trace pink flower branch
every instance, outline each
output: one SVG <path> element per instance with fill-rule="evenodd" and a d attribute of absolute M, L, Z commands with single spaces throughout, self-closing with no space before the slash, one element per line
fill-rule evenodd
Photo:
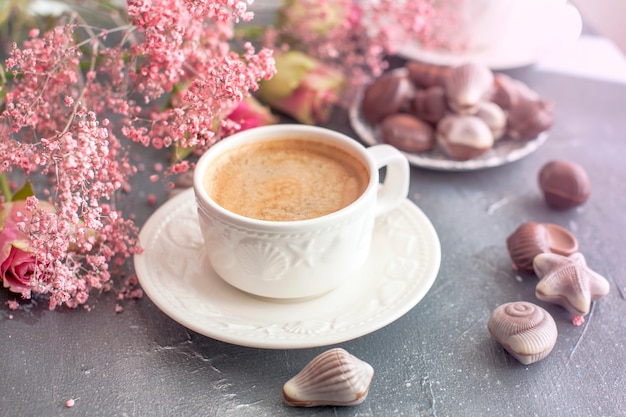
<path fill-rule="evenodd" d="M 26 298 L 38 293 L 48 296 L 50 309 L 63 305 L 74 307 L 85 304 L 91 291 L 110 288 L 113 271 L 141 250 L 137 237 L 137 227 L 114 206 L 122 192 L 130 189 L 129 178 L 137 172 L 128 155 L 129 140 L 157 148 L 181 147 L 201 150 L 211 145 L 237 124 L 227 116 L 258 87 L 259 80 L 270 78 L 275 72 L 272 50 L 262 49 L 258 52 L 249 44 L 243 44 L 241 53 L 231 49 L 234 22 L 252 18 L 244 2 L 195 0 L 128 0 L 128 23 L 112 28 L 99 28 L 89 24 L 78 14 L 69 15 L 67 22 L 47 32 L 32 31 L 21 47 L 14 45 L 4 66 L 0 70 L 0 185 L 5 196 L 0 205 L 0 276 L 4 286 Z M 15 170 L 30 178 L 39 178 L 40 200 L 34 196 L 14 201 L 5 178 Z M 187 160 L 171 165 L 169 175 L 182 173 L 193 167 Z"/>

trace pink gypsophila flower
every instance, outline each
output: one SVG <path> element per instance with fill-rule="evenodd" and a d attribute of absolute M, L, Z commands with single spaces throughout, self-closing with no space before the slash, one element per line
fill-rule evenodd
<path fill-rule="evenodd" d="M 275 32 L 266 30 L 265 43 L 272 47 L 283 48 L 282 42 L 287 43 L 290 49 L 301 51 L 324 64 L 338 70 L 346 76 L 348 83 L 346 90 L 342 93 L 339 104 L 348 105 L 352 102 L 358 90 L 383 72 L 389 66 L 386 57 L 396 52 L 398 45 L 402 45 L 410 39 L 425 39 L 435 16 L 434 0 L 414 0 L 410 1 L 394 0 L 361 1 L 349 0 L 286 0 L 280 9 Z"/>
<path fill-rule="evenodd" d="M 138 171 L 128 154 L 133 144 L 120 141 L 124 139 L 159 149 L 186 148 L 200 152 L 230 132 L 241 120 L 228 119 L 228 115 L 258 88 L 260 80 L 271 78 L 276 73 L 272 51 L 264 47 L 257 51 L 251 44 L 235 39 L 234 23 L 251 19 L 246 0 L 128 0 L 128 22 L 114 28 L 100 28 L 72 12 L 61 17 L 64 23 L 49 31 L 32 30 L 21 46 L 14 44 L 6 61 L 0 113 L 0 175 L 22 174 L 43 190 L 43 195 L 50 198 L 50 210 L 43 209 L 43 202 L 17 209 L 23 202 L 8 203 L 0 207 L 5 211 L 1 226 L 0 265 L 3 285 L 30 297 L 31 292 L 49 296 L 49 309 L 63 305 L 74 307 L 85 303 L 91 290 L 108 288 L 115 267 L 122 267 L 132 255 L 141 251 L 134 222 L 125 218 L 115 205 L 130 187 L 129 178 Z M 177 159 L 165 174 L 184 173 L 193 166 Z"/>
<path fill-rule="evenodd" d="M 234 23 L 252 18 L 245 2 L 229 0 L 212 1 L 200 0 L 137 0 L 129 2 L 128 11 L 138 42 L 130 46 L 130 55 L 125 48 L 108 55 L 107 65 L 111 72 L 129 75 L 119 80 L 114 91 L 98 93 L 98 97 L 115 97 L 129 89 L 142 96 L 146 105 L 165 97 L 170 100 L 171 105 L 164 109 L 160 105 L 140 111 L 133 102 L 119 99 L 120 105 L 110 107 L 124 117 L 122 133 L 135 142 L 161 148 L 173 146 L 179 149 L 191 149 L 201 152 L 232 131 L 225 119 L 250 93 L 258 89 L 259 81 L 274 76 L 275 69 L 272 51 L 268 49 L 255 50 L 250 43 L 236 44 L 234 37 Z M 171 99 L 165 96 L 172 93 Z"/>

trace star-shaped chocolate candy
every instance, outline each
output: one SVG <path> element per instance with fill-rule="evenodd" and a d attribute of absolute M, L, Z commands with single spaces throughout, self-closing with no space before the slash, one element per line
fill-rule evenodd
<path fill-rule="evenodd" d="M 569 256 L 564 256 L 552 253 L 543 253 L 536 256 L 533 260 L 533 268 L 540 280 L 536 287 L 536 295 L 538 299 L 557 304 L 562 306 L 575 316 L 585 316 L 589 312 L 592 301 L 600 299 L 609 293 L 609 284 L 607 280 L 587 266 L 584 256 L 580 253 L 575 253 Z"/>

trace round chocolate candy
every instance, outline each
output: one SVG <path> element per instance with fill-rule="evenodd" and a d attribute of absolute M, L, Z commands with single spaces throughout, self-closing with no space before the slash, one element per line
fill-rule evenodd
<path fill-rule="evenodd" d="M 419 89 L 415 91 L 415 95 L 411 103 L 410 113 L 419 119 L 436 124 L 445 116 L 448 111 L 445 89 L 440 86 L 434 86 L 427 89 Z"/>
<path fill-rule="evenodd" d="M 474 158 L 483 154 L 493 147 L 494 141 L 493 134 L 485 122 L 477 116 L 449 114 L 442 119 L 437 125 L 436 132 L 436 142 L 444 153 L 450 157 L 457 160 L 468 160 Z"/>
<path fill-rule="evenodd" d="M 554 119 L 554 104 L 549 101 L 541 99 L 535 100 L 521 100 L 515 105 L 508 109 L 507 130 L 507 135 L 513 139 L 526 140 L 532 139 L 552 126 Z"/>
<path fill-rule="evenodd" d="M 588 200 L 591 190 L 590 180 L 585 170 L 580 166 L 572 162 L 560 160 L 555 160 L 547 163 L 542 167 L 539 173 L 539 185 L 542 191 L 546 203 L 551 207 L 558 209 L 569 209 L 580 205 L 584 203 Z"/>
<path fill-rule="evenodd" d="M 408 152 L 422 152 L 430 150 L 435 146 L 435 137 L 434 128 L 429 124 L 415 117 L 408 114 L 398 113 L 385 118 L 380 125 L 381 132 L 381 136 L 384 142 L 390 144 L 403 151 Z"/>
<path fill-rule="evenodd" d="M 483 120 L 487 124 L 493 135 L 495 141 L 501 138 L 505 133 L 507 122 L 507 116 L 503 109 L 495 103 L 487 101 L 483 101 L 478 104 L 475 116 Z"/>
<path fill-rule="evenodd" d="M 375 80 L 366 88 L 361 105 L 361 109 L 363 116 L 367 122 L 373 125 L 378 123 L 387 116 L 396 113 L 409 106 L 410 101 L 413 97 L 415 88 L 405 74 L 401 74 L 394 72 L 388 72 Z"/>

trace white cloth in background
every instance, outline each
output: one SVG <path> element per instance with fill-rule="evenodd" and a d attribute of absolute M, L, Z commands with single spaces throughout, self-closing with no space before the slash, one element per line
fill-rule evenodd
<path fill-rule="evenodd" d="M 606 38 L 586 35 L 582 35 L 575 43 L 568 47 L 557 50 L 542 59 L 536 64 L 536 69 L 540 71 L 551 72 L 607 81 L 626 84 L 626 57 L 615 44 Z"/>

